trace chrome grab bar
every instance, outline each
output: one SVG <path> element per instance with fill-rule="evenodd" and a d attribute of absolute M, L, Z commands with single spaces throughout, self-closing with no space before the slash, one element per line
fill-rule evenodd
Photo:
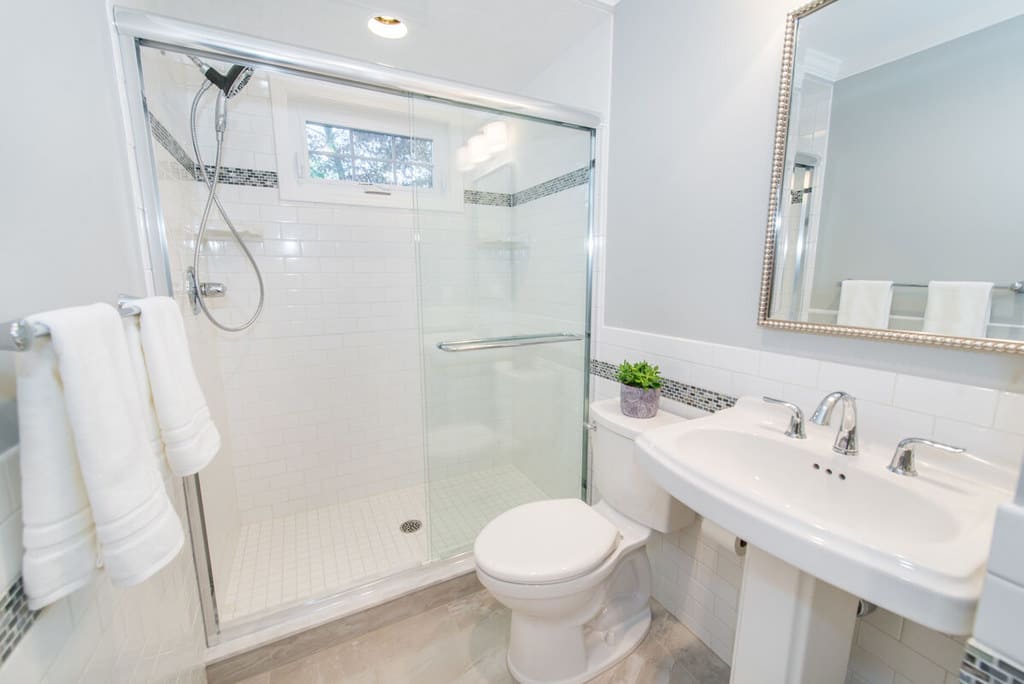
<path fill-rule="evenodd" d="M 438 342 L 436 346 L 439 350 L 447 352 L 459 352 L 547 344 L 571 341 L 579 341 L 585 339 L 584 334 L 564 333 L 548 333 L 546 334 L 522 335 Z"/>

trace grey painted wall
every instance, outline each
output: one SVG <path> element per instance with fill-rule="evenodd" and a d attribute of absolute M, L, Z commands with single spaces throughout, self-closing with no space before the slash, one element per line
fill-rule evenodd
<path fill-rule="evenodd" d="M 101 301 L 115 302 L 119 293 L 145 293 L 128 167 L 129 158 L 115 80 L 108 10 L 102 2 L 29 3 L 3 3 L 0 13 L 0 57 L 6 64 L 32 67 L 9 69 L 5 77 L 6 99 L 0 110 L 0 144 L 4 161 L 0 175 L 0 202 L 4 210 L 0 224 L 0 322 L 42 310 Z M 13 397 L 13 353 L 0 353 L 0 398 Z"/>
<path fill-rule="evenodd" d="M 1024 193 L 1021 188 L 1024 153 L 1024 17 L 1020 17 L 836 82 L 834 86 L 821 225 L 812 306 L 831 309 L 838 305 L 838 281 L 849 278 L 926 282 L 931 279 L 1011 282 L 1024 277 Z M 996 293 L 996 303 L 1006 303 L 1010 295 Z"/>
<path fill-rule="evenodd" d="M 683 2 L 675 0 L 637 0 L 620 3 L 615 15 L 608 209 L 606 320 L 609 325 L 880 368 L 1002 388 L 1024 389 L 1024 360 L 1014 357 L 764 330 L 755 326 L 785 14 L 794 6 L 790 0 Z"/>

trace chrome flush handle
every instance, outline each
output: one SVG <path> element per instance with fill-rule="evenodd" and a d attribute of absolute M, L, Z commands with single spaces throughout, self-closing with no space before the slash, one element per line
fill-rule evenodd
<path fill-rule="evenodd" d="M 804 416 L 802 410 L 795 404 L 775 398 L 764 396 L 763 400 L 768 403 L 783 406 L 787 408 L 792 412 L 789 425 L 785 435 L 792 438 L 802 439 L 806 438 L 804 423 Z"/>
<path fill-rule="evenodd" d="M 914 477 L 918 475 L 915 465 L 915 446 L 922 445 L 950 453 L 958 454 L 967 452 L 964 448 L 954 446 L 924 438 L 911 437 L 901 440 L 898 444 L 892 459 L 887 469 L 891 472 L 901 475 Z"/>

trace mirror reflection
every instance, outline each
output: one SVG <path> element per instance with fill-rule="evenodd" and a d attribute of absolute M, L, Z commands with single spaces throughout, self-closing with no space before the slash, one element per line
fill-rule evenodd
<path fill-rule="evenodd" d="M 960 337 L 1024 340 L 1024 215 L 1024 2 L 1000 2 L 839 0 L 798 20 L 785 166 L 774 229 L 775 253 L 769 313 L 770 319 L 877 329 L 916 331 Z"/>

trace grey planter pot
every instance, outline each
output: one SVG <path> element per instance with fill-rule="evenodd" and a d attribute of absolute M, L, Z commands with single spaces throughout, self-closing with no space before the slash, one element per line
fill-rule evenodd
<path fill-rule="evenodd" d="M 630 417 L 645 419 L 652 418 L 657 415 L 660 395 L 660 388 L 654 389 L 646 389 L 625 385 L 620 385 L 620 409 L 623 414 Z"/>

